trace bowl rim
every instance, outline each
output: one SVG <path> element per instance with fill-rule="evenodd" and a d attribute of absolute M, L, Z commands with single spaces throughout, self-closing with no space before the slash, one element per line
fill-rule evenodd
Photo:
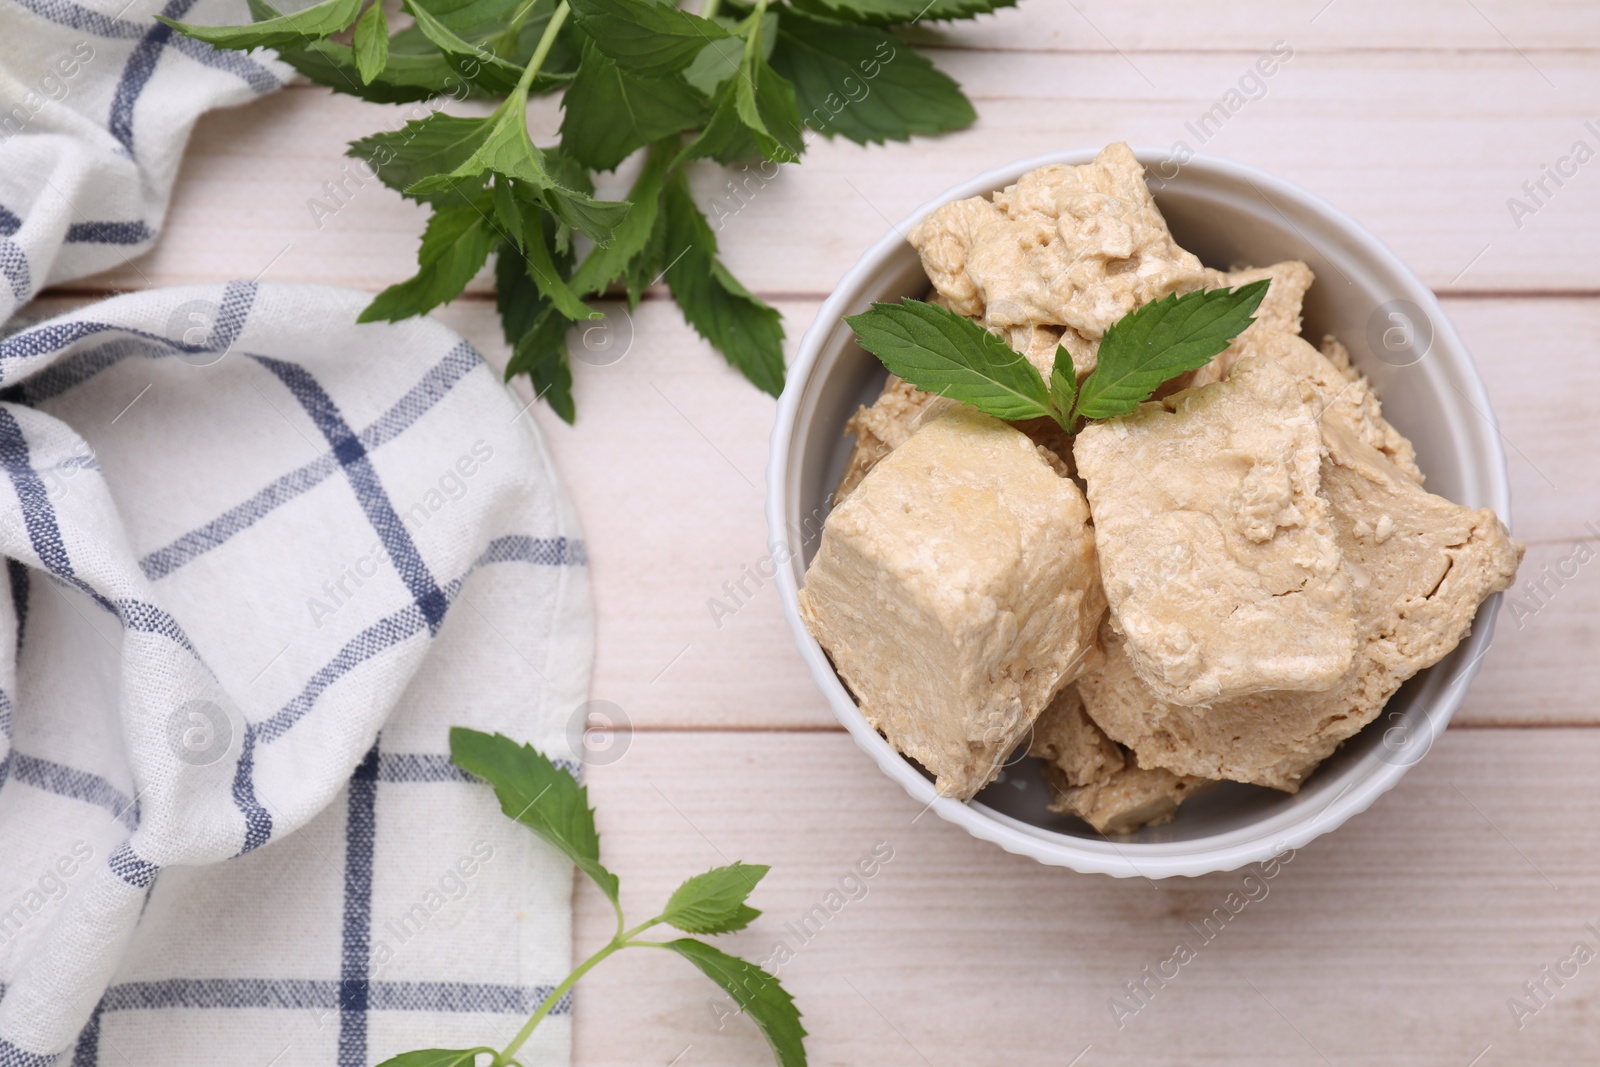
<path fill-rule="evenodd" d="M 1190 876 L 1232 870 L 1298 849 L 1362 812 L 1393 787 L 1416 760 L 1393 762 L 1371 759 L 1372 766 L 1351 768 L 1352 781 L 1325 802 L 1288 806 L 1256 822 L 1201 839 L 1177 842 L 1136 842 L 1076 837 L 1018 820 L 975 801 L 966 803 L 936 794 L 932 783 L 870 726 L 799 615 L 795 567 L 776 567 L 783 612 L 814 680 L 842 726 L 882 771 L 924 807 L 916 818 L 930 810 L 978 838 L 1047 865 L 1122 877 Z M 788 493 L 801 403 L 826 340 L 848 309 L 844 303 L 902 247 L 908 230 L 945 203 L 1003 189 L 1029 171 L 1051 164 L 1081 165 L 1094 159 L 1100 149 L 1078 149 L 1039 155 L 985 171 L 923 204 L 868 248 L 836 284 L 802 338 L 781 395 L 770 441 L 766 511 L 770 549 L 788 553 Z M 1488 484 L 1486 505 L 1510 526 L 1510 494 L 1505 452 L 1485 386 L 1471 355 L 1433 293 L 1392 250 L 1349 215 L 1318 196 L 1250 165 L 1197 153 L 1160 184 L 1179 183 L 1188 170 L 1254 183 L 1268 201 L 1290 202 L 1336 226 L 1357 257 L 1381 264 L 1399 281 L 1400 295 L 1413 301 L 1433 319 L 1436 336 L 1462 355 L 1459 371 L 1464 398 L 1487 424 L 1489 462 L 1480 474 Z M 1442 692 L 1423 705 L 1424 730 L 1417 747 L 1425 755 L 1460 705 L 1492 640 L 1499 599 L 1498 593 L 1481 604 L 1470 634 L 1456 648 L 1471 657 L 1454 665 Z M 1163 148 L 1133 146 L 1134 154 L 1147 169 L 1170 157 Z"/>

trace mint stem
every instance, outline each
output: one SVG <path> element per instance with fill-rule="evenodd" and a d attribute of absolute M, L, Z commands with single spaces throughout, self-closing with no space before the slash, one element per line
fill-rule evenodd
<path fill-rule="evenodd" d="M 553 989 L 513 1039 L 493 1060 L 491 1067 L 504 1067 L 515 1062 L 513 1058 L 543 1020 L 582 977 L 605 959 L 630 945 L 631 938 L 662 922 L 659 916 L 628 930 L 620 930 L 622 913 L 618 907 L 619 930 L 612 940 L 579 965 Z"/>
<path fill-rule="evenodd" d="M 553 46 L 559 30 L 566 20 L 570 10 L 567 0 L 562 0 L 553 13 L 542 34 L 530 59 L 514 91 L 514 95 L 520 98 L 525 103 L 527 94 L 542 65 Z"/>

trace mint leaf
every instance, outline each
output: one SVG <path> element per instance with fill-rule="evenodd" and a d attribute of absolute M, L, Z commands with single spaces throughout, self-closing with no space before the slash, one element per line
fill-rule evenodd
<path fill-rule="evenodd" d="M 463 38 L 437 18 L 419 0 L 403 0 L 403 8 L 414 17 L 416 29 L 441 51 L 457 74 L 486 90 L 498 95 L 511 93 L 517 85 L 522 73 L 522 68 Z"/>
<path fill-rule="evenodd" d="M 479 1047 L 474 1049 L 458 1050 L 445 1050 L 441 1049 L 419 1050 L 400 1054 L 382 1062 L 378 1067 L 472 1067 L 478 1055 L 486 1053 L 493 1055 L 496 1050 L 488 1047 Z"/>
<path fill-rule="evenodd" d="M 520 744 L 498 733 L 493 735 L 458 726 L 450 730 L 452 762 L 493 786 L 505 814 L 529 828 L 573 860 L 615 904 L 618 898 L 618 879 L 599 862 L 599 837 L 584 786 L 530 745 Z"/>
<path fill-rule="evenodd" d="M 528 374 L 537 399 L 542 399 L 568 424 L 575 423 L 575 405 L 567 335 L 574 323 L 547 305 L 537 316 L 529 330 L 520 337 L 514 347 L 505 372 L 507 380 L 519 374 Z"/>
<path fill-rule="evenodd" d="M 912 134 L 934 134 L 966 127 L 976 120 L 976 112 L 957 84 L 902 41 L 880 30 L 784 11 L 771 65 L 793 84 L 801 120 L 825 136 L 841 135 L 860 144 L 908 140 Z"/>
<path fill-rule="evenodd" d="M 356 19 L 361 10 L 362 0 L 323 0 L 312 6 L 289 15 L 277 15 L 250 24 L 235 26 L 203 26 L 184 23 L 159 15 L 154 18 L 186 36 L 220 47 L 240 50 L 288 45 L 302 45 L 314 39 L 348 28 Z"/>
<path fill-rule="evenodd" d="M 782 349 L 783 331 L 777 312 L 747 291 L 715 256 L 718 248 L 716 237 L 690 195 L 684 174 L 680 170 L 665 188 L 662 208 L 666 216 L 664 253 L 668 259 L 664 277 L 686 320 L 754 384 L 775 397 L 781 392 L 785 373 Z"/>
<path fill-rule="evenodd" d="M 795 7 L 851 21 L 883 25 L 910 22 L 924 22 L 968 18 L 1016 5 L 1016 0 L 912 0 L 795 0 Z"/>
<path fill-rule="evenodd" d="M 717 89 L 730 77 L 738 73 L 743 53 L 743 41 L 736 35 L 707 43 L 700 51 L 693 62 L 683 70 L 682 75 L 689 84 L 708 97 L 715 95 Z"/>
<path fill-rule="evenodd" d="M 570 286 L 554 262 L 537 205 L 524 205 L 521 223 L 521 246 L 525 259 L 527 272 L 538 291 L 561 315 L 573 320 L 597 318 L 601 315 L 587 307 Z"/>
<path fill-rule="evenodd" d="M 374 2 L 357 21 L 352 40 L 355 63 L 363 84 L 369 84 L 380 74 L 387 63 L 389 42 L 387 21 L 381 2 Z"/>
<path fill-rule="evenodd" d="M 754 137 L 757 147 L 765 158 L 780 163 L 797 161 L 804 150 L 795 91 L 792 85 L 772 68 L 763 56 L 763 36 L 767 19 L 752 22 L 739 76 L 731 80 L 735 112 Z"/>
<path fill-rule="evenodd" d="M 435 112 L 425 118 L 408 122 L 398 130 L 375 134 L 350 143 L 347 154 L 368 161 L 384 184 L 413 198 L 426 201 L 433 197 L 406 192 L 422 181 L 437 174 L 454 171 L 473 156 L 489 133 L 490 119 L 458 117 L 441 112 Z"/>
<path fill-rule="evenodd" d="M 362 83 L 352 47 L 329 40 L 316 40 L 301 46 L 278 46 L 279 58 L 316 84 L 327 86 L 333 91 L 378 103 L 400 103 L 427 100 L 458 87 L 458 78 L 439 52 L 430 48 L 431 54 L 409 54 L 395 50 L 395 38 L 391 36 L 386 66 L 370 83 Z"/>
<path fill-rule="evenodd" d="M 687 880 L 672 895 L 661 917 L 668 923 L 688 933 L 715 934 L 731 932 L 744 928 L 761 913 L 743 903 L 771 867 L 764 865 L 748 865 L 737 862 L 731 865 L 716 868 Z"/>
<path fill-rule="evenodd" d="M 1263 279 L 1235 289 L 1196 290 L 1180 297 L 1175 294 L 1142 306 L 1124 316 L 1106 332 L 1099 347 L 1097 364 L 1079 388 L 1078 412 L 1088 418 L 1103 419 L 1128 414 L 1165 382 L 1178 374 L 1203 366 L 1224 350 L 1253 320 L 1253 315 L 1267 291 L 1270 279 Z"/>
<path fill-rule="evenodd" d="M 573 22 L 589 37 L 603 53 L 635 74 L 659 76 L 679 71 L 690 65 L 706 43 L 728 37 L 728 31 L 715 22 L 682 11 L 671 5 L 645 0 L 571 0 Z"/>
<path fill-rule="evenodd" d="M 592 41 L 586 41 L 577 76 L 564 95 L 560 145 L 574 158 L 594 170 L 611 170 L 643 145 L 698 125 L 706 114 L 706 103 L 679 75 L 648 77 L 629 72 L 596 48 Z M 594 115 L 614 116 L 609 122 L 595 122 Z"/>
<path fill-rule="evenodd" d="M 385 289 L 359 315 L 357 322 L 394 321 L 421 314 L 458 296 L 484 264 L 498 236 L 487 216 L 490 206 L 485 199 L 436 208 L 426 227 L 418 254 L 419 270 L 413 278 Z"/>
<path fill-rule="evenodd" d="M 628 201 L 633 205 L 628 214 L 616 228 L 612 242 L 592 250 L 572 276 L 571 287 L 581 295 L 600 294 L 628 272 L 631 264 L 644 253 L 658 227 L 665 170 L 665 152 L 659 148 L 651 152 L 628 194 Z M 637 306 L 637 295 L 630 292 L 630 305 Z M 651 281 L 662 268 L 651 267 Z"/>
<path fill-rule="evenodd" d="M 862 347 L 877 356 L 891 372 L 921 389 L 962 401 L 989 415 L 1008 420 L 1022 420 L 1051 415 L 1050 398 L 1044 382 L 1036 369 L 1002 340 L 973 321 L 939 306 L 907 298 L 899 304 L 874 303 L 869 311 L 846 318 Z"/>
<path fill-rule="evenodd" d="M 803 1041 L 806 1033 L 792 998 L 783 988 L 778 979 L 755 965 L 695 939 L 686 938 L 665 942 L 662 946 L 686 958 L 728 993 L 756 1023 L 768 1041 L 779 1067 L 805 1067 L 806 1057 Z"/>
<path fill-rule="evenodd" d="M 586 193 L 561 186 L 547 168 L 544 153 L 533 145 L 527 130 L 525 97 L 512 96 L 475 130 L 455 123 L 445 128 L 459 132 L 460 139 L 451 143 L 451 152 L 470 148 L 470 153 L 448 172 L 431 174 L 404 188 L 408 196 L 431 196 L 480 184 L 485 176 L 491 173 L 528 183 L 554 216 L 601 244 L 611 240 L 614 228 L 625 216 L 630 206 L 625 202 L 596 201 Z M 438 114 L 423 122 L 437 121 Z"/>
<path fill-rule="evenodd" d="M 523 12 L 526 7 L 543 8 L 542 12 L 524 12 L 525 21 L 545 22 L 555 6 L 554 0 L 415 0 L 419 5 L 425 8 L 433 20 L 464 38 L 476 43 L 503 30 L 507 19 Z"/>
<path fill-rule="evenodd" d="M 738 104 L 738 83 L 742 80 L 743 74 L 736 72 L 736 76 L 723 82 L 712 102 L 710 119 L 704 124 L 699 135 L 686 145 L 672 164 L 674 170 L 691 159 L 710 158 L 720 163 L 728 163 L 762 154 L 752 131 L 746 126 L 740 114 Z"/>
<path fill-rule="evenodd" d="M 1071 355 L 1064 346 L 1058 344 L 1049 385 L 1049 393 L 1056 420 L 1068 433 L 1072 432 L 1073 411 L 1078 391 L 1076 372 Z"/>

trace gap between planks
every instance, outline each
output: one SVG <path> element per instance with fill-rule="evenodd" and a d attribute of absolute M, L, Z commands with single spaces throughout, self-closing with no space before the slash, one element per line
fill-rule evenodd
<path fill-rule="evenodd" d="M 1432 289 L 1436 298 L 1444 301 L 1579 300 L 1600 299 L 1600 288 L 1490 289 Z M 104 299 L 138 289 L 120 289 L 101 287 L 81 287 L 67 284 L 47 288 L 34 296 L 36 300 L 55 298 L 81 298 Z M 833 293 L 824 291 L 779 290 L 755 290 L 754 295 L 770 303 L 825 302 Z M 498 295 L 492 291 L 465 291 L 451 302 L 493 303 Z M 641 297 L 643 301 L 670 300 L 670 294 L 664 287 L 659 286 L 644 290 Z M 622 299 L 621 293 L 606 293 L 598 299 Z"/>
<path fill-rule="evenodd" d="M 1125 55 L 1158 56 L 1236 56 L 1252 58 L 1261 54 L 1261 48 L 1073 48 L 974 46 L 927 40 L 911 39 L 907 42 L 920 51 L 983 54 L 1065 56 L 1114 56 Z M 1600 48 L 1584 46 L 1473 47 L 1343 46 L 1318 47 L 1297 45 L 1295 55 L 1358 56 L 1370 55 L 1443 56 L 1488 56 L 1525 57 L 1529 55 L 1572 55 L 1579 56 L 1600 54 Z M 313 90 L 329 88 L 297 77 L 282 87 L 291 90 Z M 973 100 L 997 100 L 1006 98 L 968 93 Z"/>
<path fill-rule="evenodd" d="M 731 723 L 727 724 L 665 724 L 635 725 L 613 731 L 617 733 L 662 735 L 669 734 L 839 734 L 847 733 L 842 725 L 834 723 L 768 725 Z M 1447 728 L 1451 730 L 1499 730 L 1503 731 L 1536 730 L 1600 729 L 1600 722 L 1575 720 L 1523 721 L 1478 719 L 1471 721 L 1454 721 Z"/>

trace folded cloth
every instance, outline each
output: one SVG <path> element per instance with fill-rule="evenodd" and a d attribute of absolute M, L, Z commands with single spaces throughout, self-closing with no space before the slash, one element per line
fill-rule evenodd
<path fill-rule="evenodd" d="M 10 594 L 0 605 L 0 1065 L 114 1064 L 370 1064 L 409 1049 L 503 1044 L 569 967 L 571 865 L 501 814 L 491 792 L 448 762 L 448 726 L 458 723 L 528 739 L 551 755 L 574 753 L 567 726 L 586 698 L 593 625 L 582 540 L 530 416 L 466 342 L 433 320 L 356 326 L 366 294 L 313 286 L 233 283 L 122 295 L 0 339 L 0 550 L 8 559 Z M 570 1025 L 562 1004 L 523 1054 L 524 1063 L 565 1063 Z"/>
<path fill-rule="evenodd" d="M 410 1049 L 504 1044 L 569 967 L 571 865 L 501 815 L 491 793 L 448 761 L 450 724 L 504 731 L 557 755 L 573 752 L 565 727 L 586 696 L 593 632 L 582 540 L 531 419 L 464 340 L 434 322 L 355 326 L 368 295 L 313 287 L 240 283 L 125 295 L 0 338 L 0 541 L 9 583 L 0 582 L 0 1066 L 258 1063 L 360 1067 Z M 271 56 L 216 52 L 153 21 L 153 12 L 210 24 L 245 20 L 241 0 L 0 0 L 0 323 L 45 285 L 118 266 L 156 239 L 187 135 L 201 112 L 276 89 L 288 71 Z M 523 1052 L 524 1062 L 566 1063 L 571 1025 L 563 1002 Z"/>
<path fill-rule="evenodd" d="M 270 54 L 221 51 L 180 35 L 151 16 L 155 14 L 207 24 L 229 24 L 250 21 L 244 0 L 0 0 L 0 323 L 45 286 L 115 267 L 151 247 L 163 220 L 185 143 L 198 117 L 208 109 L 242 103 L 281 86 L 291 71 Z"/>

